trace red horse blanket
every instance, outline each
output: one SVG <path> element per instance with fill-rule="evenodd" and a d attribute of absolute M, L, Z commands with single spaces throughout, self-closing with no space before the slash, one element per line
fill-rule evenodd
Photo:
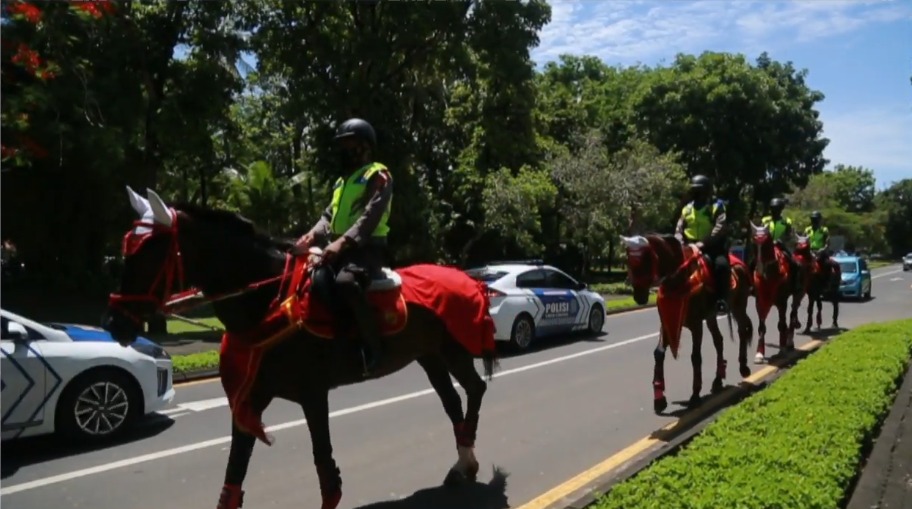
<path fill-rule="evenodd" d="M 657 295 L 657 308 L 660 318 L 664 340 L 664 344 L 670 347 L 673 357 L 677 359 L 682 329 L 688 312 L 691 298 L 696 295 L 705 287 L 713 290 L 715 283 L 712 269 L 700 252 L 695 250 L 694 254 L 682 263 L 682 270 L 692 263 L 697 263 L 696 267 L 682 286 L 669 291 L 664 286 L 660 286 Z M 742 260 L 729 253 L 729 262 L 732 268 L 731 279 L 731 290 L 738 288 L 738 280 L 734 273 L 734 269 L 739 266 L 746 267 Z"/>
<path fill-rule="evenodd" d="M 474 280 L 459 269 L 434 265 L 416 265 L 396 270 L 402 280 L 401 288 L 382 292 L 369 292 L 370 299 L 379 317 L 392 317 L 385 323 L 381 322 L 381 331 L 385 340 L 395 341 L 395 334 L 406 327 L 407 314 L 402 302 L 426 307 L 442 320 L 449 333 L 474 357 L 494 350 L 494 323 L 489 313 L 489 303 L 485 285 Z M 266 435 L 260 412 L 251 407 L 248 396 L 255 381 L 263 355 L 273 346 L 294 336 L 303 329 L 319 337 L 326 337 L 327 327 L 325 310 L 314 305 L 306 288 L 296 293 L 297 284 L 292 284 L 288 296 L 264 321 L 257 330 L 239 334 L 224 334 L 222 338 L 220 361 L 220 376 L 236 425 L 271 446 L 272 440 Z M 293 281 L 300 281 L 306 267 L 306 261 L 297 260 Z M 296 336 L 293 340 L 315 340 Z"/>

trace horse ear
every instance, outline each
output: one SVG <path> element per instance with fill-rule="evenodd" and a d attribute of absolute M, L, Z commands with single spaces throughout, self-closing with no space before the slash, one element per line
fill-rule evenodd
<path fill-rule="evenodd" d="M 167 227 L 171 227 L 173 220 L 171 213 L 166 205 L 159 195 L 158 195 L 152 190 L 147 188 L 147 194 L 151 208 L 153 212 L 155 221 Z"/>
<path fill-rule="evenodd" d="M 760 227 L 754 224 L 752 220 L 748 221 L 750 222 L 752 229 L 752 230 L 756 231 L 760 229 Z"/>
<path fill-rule="evenodd" d="M 150 206 L 149 201 L 144 198 L 136 193 L 128 184 L 126 188 L 131 205 L 136 212 L 142 217 L 150 210 Z"/>

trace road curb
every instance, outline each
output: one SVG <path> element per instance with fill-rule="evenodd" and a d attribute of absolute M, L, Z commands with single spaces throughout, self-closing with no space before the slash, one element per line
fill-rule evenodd
<path fill-rule="evenodd" d="M 721 411 L 738 403 L 742 400 L 766 387 L 784 373 L 787 369 L 825 345 L 826 341 L 812 338 L 807 348 L 800 348 L 782 357 L 768 362 L 761 370 L 772 367 L 773 371 L 755 380 L 741 382 L 737 385 L 729 385 L 723 392 L 710 396 L 692 413 L 687 413 L 679 419 L 661 428 L 617 453 L 607 460 L 540 495 L 517 509 L 586 509 L 592 506 L 600 495 L 608 492 L 616 485 L 632 477 L 655 461 L 670 454 L 674 454 L 687 444 L 720 415 Z M 600 465 L 619 457 L 622 458 L 614 463 L 608 471 L 598 474 L 589 474 Z M 635 449 L 644 441 L 656 442 L 642 450 L 627 454 L 628 449 Z M 576 486 L 570 491 L 556 495 L 551 493 L 559 490 L 566 485 Z M 584 478 L 584 483 L 575 482 L 577 478 Z"/>
<path fill-rule="evenodd" d="M 174 372 L 173 375 L 173 385 L 177 386 L 191 382 L 208 379 L 219 378 L 219 368 L 212 368 L 210 369 Z"/>
<path fill-rule="evenodd" d="M 644 309 L 655 308 L 657 304 L 653 303 L 629 308 L 625 308 L 617 310 L 610 310 L 606 311 L 606 316 L 610 316 L 634 311 L 638 311 Z"/>

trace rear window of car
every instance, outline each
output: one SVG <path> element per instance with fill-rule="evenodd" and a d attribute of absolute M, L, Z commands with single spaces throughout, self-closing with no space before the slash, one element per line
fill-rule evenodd
<path fill-rule="evenodd" d="M 480 268 L 478 269 L 471 269 L 466 271 L 467 275 L 476 280 L 486 283 L 491 283 L 498 280 L 508 274 L 504 271 L 494 271 L 484 268 Z"/>
<path fill-rule="evenodd" d="M 840 268 L 842 273 L 853 273 L 857 272 L 857 262 L 840 262 Z"/>

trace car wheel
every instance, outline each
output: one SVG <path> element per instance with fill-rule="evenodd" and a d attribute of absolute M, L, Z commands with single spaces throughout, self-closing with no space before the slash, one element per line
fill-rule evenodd
<path fill-rule="evenodd" d="M 588 321 L 588 333 L 595 335 L 601 333 L 605 320 L 605 313 L 600 305 L 594 305 L 590 311 Z"/>
<path fill-rule="evenodd" d="M 515 320 L 511 332 L 511 343 L 514 348 L 521 351 L 527 349 L 531 343 L 534 337 L 535 327 L 532 319 L 528 314 L 522 313 Z"/>
<path fill-rule="evenodd" d="M 104 440 L 117 435 L 130 426 L 142 412 L 142 397 L 134 381 L 124 374 L 110 370 L 96 370 L 77 377 L 65 390 L 58 404 L 56 418 L 58 431 L 66 436 L 84 441 L 95 441 Z"/>

